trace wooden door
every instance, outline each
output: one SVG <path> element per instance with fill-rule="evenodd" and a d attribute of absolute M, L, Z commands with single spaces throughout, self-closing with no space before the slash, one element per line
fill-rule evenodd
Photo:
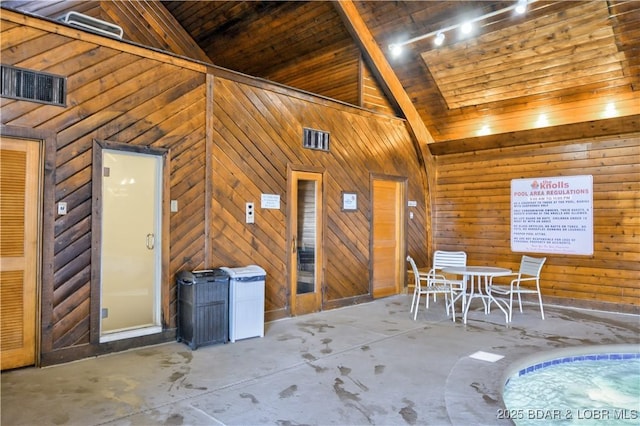
<path fill-rule="evenodd" d="M 2 137 L 0 141 L 0 282 L 1 366 L 2 370 L 36 364 L 36 328 L 38 264 L 39 207 L 41 203 L 40 190 L 40 142 Z"/>
<path fill-rule="evenodd" d="M 322 187 L 322 173 L 291 171 L 289 179 L 289 226 L 290 244 L 289 257 L 290 273 L 291 315 L 298 315 L 320 311 L 322 302 L 322 248 L 323 210 Z"/>
<path fill-rule="evenodd" d="M 405 245 L 404 191 L 405 183 L 397 180 L 373 179 L 372 184 L 373 215 L 372 248 L 372 291 L 374 299 L 400 293 L 403 286 L 405 273 L 404 261 Z"/>

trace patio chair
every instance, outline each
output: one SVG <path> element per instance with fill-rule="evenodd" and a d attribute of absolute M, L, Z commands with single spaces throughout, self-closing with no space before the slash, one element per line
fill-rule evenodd
<path fill-rule="evenodd" d="M 434 252 L 433 265 L 430 272 L 437 274 L 444 268 L 449 267 L 465 267 L 467 262 L 467 254 L 463 251 L 447 251 L 439 250 Z M 439 282 L 443 283 L 442 278 L 453 288 L 454 294 L 457 293 L 453 301 L 455 303 L 458 299 L 462 298 L 462 312 L 466 304 L 466 277 L 464 276 L 458 279 L 447 278 L 440 274 Z"/>
<path fill-rule="evenodd" d="M 513 298 L 514 294 L 517 294 L 520 312 L 522 313 L 522 307 L 521 294 L 537 294 L 542 319 L 544 320 L 544 313 L 539 281 L 541 270 L 546 258 L 536 258 L 523 255 L 521 261 L 519 272 L 511 275 L 517 277 L 511 281 L 509 286 L 503 285 L 496 285 L 492 283 L 490 290 L 492 295 L 497 294 L 504 296 L 509 296 L 508 311 L 509 317 L 508 321 L 511 322 L 512 318 Z M 521 285 L 523 283 L 535 283 L 535 288 Z"/>
<path fill-rule="evenodd" d="M 407 261 L 410 265 L 414 276 L 415 281 L 414 292 L 411 305 L 410 313 L 414 314 L 414 320 L 416 320 L 421 296 L 426 295 L 425 307 L 428 309 L 429 305 L 429 295 L 445 294 L 445 306 L 448 316 L 451 309 L 453 322 L 455 322 L 455 307 L 453 303 L 454 297 L 453 286 L 448 282 L 444 276 L 438 275 L 432 270 L 427 273 L 421 273 L 416 266 L 415 262 L 411 256 L 407 256 Z"/>

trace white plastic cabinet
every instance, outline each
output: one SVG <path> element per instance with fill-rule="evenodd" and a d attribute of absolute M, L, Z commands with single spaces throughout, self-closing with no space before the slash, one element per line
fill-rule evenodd
<path fill-rule="evenodd" d="M 264 316 L 265 294 L 265 285 L 266 273 L 264 269 L 256 265 L 247 265 L 249 266 L 235 268 L 221 267 L 229 276 L 229 341 L 234 342 L 241 339 L 264 336 Z"/>

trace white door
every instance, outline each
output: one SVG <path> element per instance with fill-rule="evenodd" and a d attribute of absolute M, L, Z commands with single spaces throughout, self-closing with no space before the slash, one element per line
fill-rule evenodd
<path fill-rule="evenodd" d="M 160 309 L 161 213 L 162 157 L 153 155 L 104 149 L 102 153 L 102 231 L 101 254 L 101 320 L 100 341 L 103 342 L 161 332 Z"/>

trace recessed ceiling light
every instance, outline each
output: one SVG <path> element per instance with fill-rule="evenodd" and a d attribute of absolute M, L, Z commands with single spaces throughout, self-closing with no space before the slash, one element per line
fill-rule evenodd
<path fill-rule="evenodd" d="M 443 43 L 445 39 L 445 37 L 444 33 L 440 32 L 435 36 L 434 43 L 437 46 L 441 46 Z"/>
<path fill-rule="evenodd" d="M 606 105 L 603 115 L 605 118 L 609 118 L 617 116 L 618 114 L 615 103 L 613 102 L 608 102 Z"/>
<path fill-rule="evenodd" d="M 487 124 L 486 124 L 482 126 L 482 128 L 477 131 L 477 135 L 480 136 L 485 136 L 491 134 L 491 129 L 489 125 Z"/>
<path fill-rule="evenodd" d="M 471 22 L 466 22 L 461 26 L 461 30 L 463 34 L 467 34 L 471 33 L 473 27 L 472 26 Z"/>
<path fill-rule="evenodd" d="M 536 127 L 545 127 L 549 125 L 549 121 L 547 116 L 545 113 L 541 113 L 535 123 Z"/>

